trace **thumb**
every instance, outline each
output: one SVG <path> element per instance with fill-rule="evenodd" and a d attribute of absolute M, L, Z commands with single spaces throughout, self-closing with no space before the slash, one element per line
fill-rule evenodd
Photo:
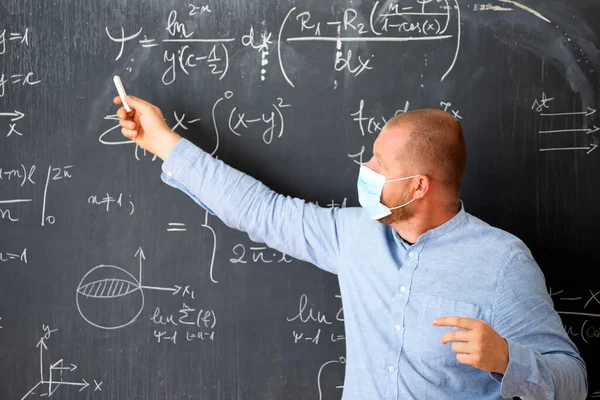
<path fill-rule="evenodd" d="M 135 97 L 136 96 L 127 95 L 126 98 L 127 103 L 140 114 L 145 114 L 149 113 L 153 106 L 153 105 L 149 103 L 142 99 Z"/>

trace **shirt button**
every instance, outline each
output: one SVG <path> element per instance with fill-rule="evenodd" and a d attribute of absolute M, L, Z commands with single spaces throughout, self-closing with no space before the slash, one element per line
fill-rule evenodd
<path fill-rule="evenodd" d="M 402 329 L 401 325 L 396 325 L 395 327 L 396 331 L 401 331 Z"/>
<path fill-rule="evenodd" d="M 173 177 L 173 173 L 169 171 L 168 173 L 167 171 L 167 175 L 170 177 Z"/>
<path fill-rule="evenodd" d="M 402 286 L 400 289 L 401 292 L 404 293 L 405 293 L 407 289 L 406 288 L 405 286 Z"/>
<path fill-rule="evenodd" d="M 389 366 L 388 369 L 389 372 L 394 372 L 395 370 L 396 369 L 392 366 Z"/>
<path fill-rule="evenodd" d="M 411 258 L 415 256 L 415 253 L 411 251 L 409 254 L 409 255 Z"/>

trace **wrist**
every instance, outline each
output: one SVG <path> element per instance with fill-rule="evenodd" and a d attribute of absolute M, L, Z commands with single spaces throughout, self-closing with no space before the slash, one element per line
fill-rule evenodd
<path fill-rule="evenodd" d="M 163 137 L 158 146 L 155 154 L 164 161 L 171 152 L 177 143 L 181 140 L 181 136 L 176 133 L 172 131 L 168 131 Z"/>
<path fill-rule="evenodd" d="M 506 339 L 502 338 L 501 355 L 501 361 L 498 367 L 496 372 L 503 375 L 505 374 L 510 360 L 509 353 L 508 343 Z"/>

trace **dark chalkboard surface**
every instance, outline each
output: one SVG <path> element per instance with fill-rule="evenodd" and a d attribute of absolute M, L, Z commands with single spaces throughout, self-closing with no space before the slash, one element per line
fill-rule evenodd
<path fill-rule="evenodd" d="M 46 398 L 83 399 L 340 399 L 344 373 L 344 319 L 336 277 L 284 255 L 229 229 L 184 195 L 159 181 L 160 161 L 124 139 L 116 125 L 113 76 L 119 74 L 129 92 L 159 105 L 171 127 L 217 157 L 258 178 L 277 191 L 328 206 L 356 206 L 357 163 L 370 157 L 372 143 L 386 120 L 397 113 L 424 107 L 446 109 L 462 121 L 470 152 L 463 197 L 467 211 L 522 238 L 531 249 L 544 272 L 557 309 L 588 365 L 591 398 L 600 396 L 598 351 L 600 344 L 600 284 L 593 278 L 600 261 L 597 250 L 600 150 L 598 117 L 600 8 L 595 0 L 278 1 L 274 0 L 166 1 L 3 0 L 0 5 L 0 388 L 2 399 Z"/>

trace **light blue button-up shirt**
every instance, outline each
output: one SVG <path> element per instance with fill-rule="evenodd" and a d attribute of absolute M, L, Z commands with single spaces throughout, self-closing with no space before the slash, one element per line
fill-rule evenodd
<path fill-rule="evenodd" d="M 258 181 L 215 159 L 183 138 L 163 163 L 162 179 L 168 184 L 181 189 L 201 205 L 215 213 L 229 227 L 247 232 L 252 239 L 337 275 L 343 301 L 346 344 L 346 372 L 342 399 L 437 399 L 493 399 L 517 397 L 524 399 L 584 399 L 587 394 L 586 369 L 576 347 L 565 331 L 546 289 L 544 277 L 527 247 L 516 236 L 492 227 L 461 209 L 458 214 L 444 224 L 421 235 L 413 246 L 405 243 L 391 227 L 372 220 L 361 208 L 334 209 L 321 207 L 275 193 Z M 433 326 L 432 320 L 444 316 L 458 316 L 483 320 L 508 341 L 509 363 L 505 375 L 490 374 L 458 362 L 450 344 L 440 345 L 441 335 L 454 328 Z"/>

